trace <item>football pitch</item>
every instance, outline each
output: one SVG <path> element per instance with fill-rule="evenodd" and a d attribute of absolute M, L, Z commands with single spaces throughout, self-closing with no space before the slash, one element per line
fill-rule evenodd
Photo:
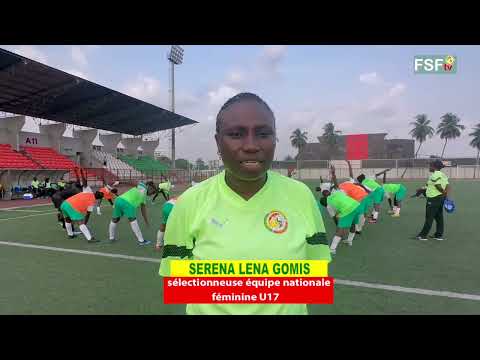
<path fill-rule="evenodd" d="M 108 242 L 108 226 L 112 209 L 105 201 L 102 206 L 102 217 L 93 213 L 88 224 L 93 234 L 102 241 L 96 244 L 88 244 L 81 234 L 76 239 L 68 239 L 56 220 L 56 210 L 51 206 L 27 207 L 9 210 L 0 210 L 0 314 L 123 314 L 140 315 L 185 314 L 185 305 L 163 305 L 162 279 L 157 275 L 161 254 L 154 251 L 153 244 L 146 247 L 139 247 L 126 219 L 122 219 L 117 230 L 119 241 L 112 244 Z M 361 236 L 356 236 L 352 247 L 340 243 L 329 269 L 329 274 L 336 279 L 334 305 L 309 305 L 310 314 L 480 314 L 480 236 L 475 223 L 479 220 L 480 182 L 451 180 L 457 210 L 452 214 L 445 214 L 445 241 L 430 240 L 424 242 L 412 239 L 423 225 L 425 204 L 425 198 L 407 198 L 404 202 L 400 218 L 391 218 L 387 213 L 388 204 L 384 201 L 378 224 L 367 224 Z M 155 204 L 148 203 L 149 218 L 152 225 L 148 229 L 139 215 L 139 221 L 145 238 L 154 242 L 161 219 L 161 203 L 159 197 Z M 333 236 L 334 224 L 323 211 L 329 242 Z M 405 182 L 410 194 L 425 182 Z M 317 182 L 306 182 L 313 190 Z"/>

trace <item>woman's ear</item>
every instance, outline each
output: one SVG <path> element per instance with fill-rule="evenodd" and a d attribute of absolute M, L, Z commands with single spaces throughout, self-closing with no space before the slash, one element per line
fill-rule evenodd
<path fill-rule="evenodd" d="M 215 139 L 217 146 L 217 153 L 220 157 L 221 154 L 220 151 L 219 136 L 217 132 L 215 135 Z"/>

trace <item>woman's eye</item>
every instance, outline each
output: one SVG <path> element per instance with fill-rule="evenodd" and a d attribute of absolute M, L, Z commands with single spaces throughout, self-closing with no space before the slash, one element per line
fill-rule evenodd
<path fill-rule="evenodd" d="M 235 138 L 239 138 L 241 137 L 241 133 L 239 132 L 231 132 L 227 134 L 230 137 Z"/>
<path fill-rule="evenodd" d="M 262 138 L 267 138 L 273 134 L 270 132 L 260 132 L 258 135 Z"/>

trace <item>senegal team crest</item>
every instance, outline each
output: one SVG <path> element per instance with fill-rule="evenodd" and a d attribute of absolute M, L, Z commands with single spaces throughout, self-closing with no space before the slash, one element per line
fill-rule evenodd
<path fill-rule="evenodd" d="M 287 219 L 285 215 L 279 211 L 271 211 L 265 216 L 264 223 L 266 228 L 274 233 L 279 234 L 283 233 L 287 230 L 288 224 L 288 223 Z"/>

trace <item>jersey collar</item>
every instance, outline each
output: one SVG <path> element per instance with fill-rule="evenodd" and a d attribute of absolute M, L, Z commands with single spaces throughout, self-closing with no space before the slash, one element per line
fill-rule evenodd
<path fill-rule="evenodd" d="M 261 189 L 248 200 L 246 200 L 228 186 L 225 180 L 226 172 L 225 170 L 219 175 L 219 184 L 222 195 L 226 196 L 232 203 L 242 206 L 246 206 L 247 205 L 251 206 L 255 206 L 259 204 L 260 200 L 268 190 L 270 188 L 272 180 L 272 175 L 270 171 L 267 171 L 267 180 Z"/>

